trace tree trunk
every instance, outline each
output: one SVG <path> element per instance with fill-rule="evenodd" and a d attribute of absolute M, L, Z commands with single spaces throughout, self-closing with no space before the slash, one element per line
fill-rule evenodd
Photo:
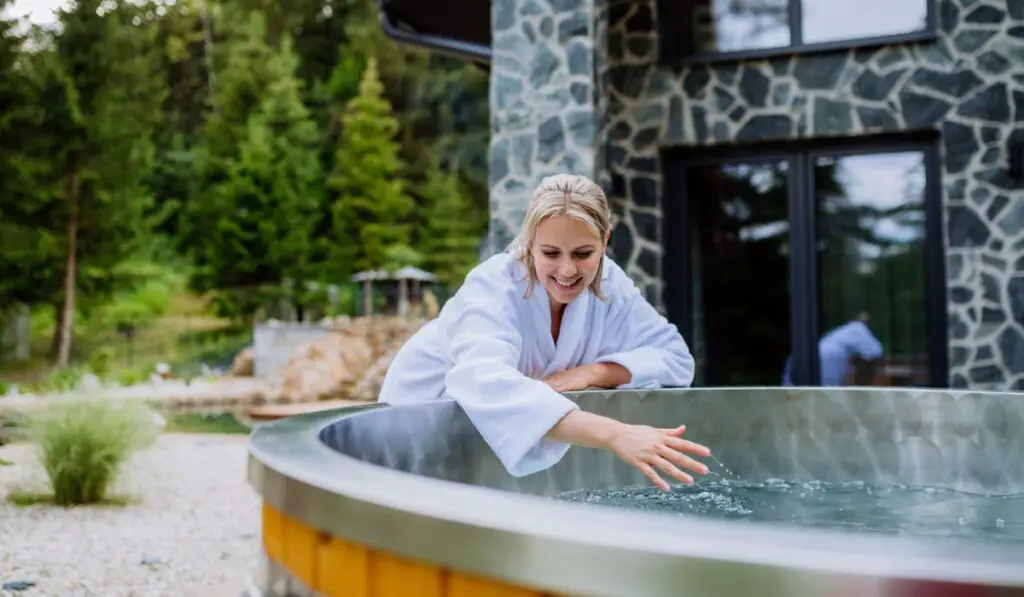
<path fill-rule="evenodd" d="M 66 368 L 69 363 L 72 338 L 73 320 L 77 271 L 77 253 L 79 186 L 78 172 L 74 169 L 68 179 L 68 189 L 69 211 L 67 231 L 67 255 L 64 288 L 64 299 L 61 315 L 58 319 L 58 326 L 59 341 L 57 354 L 56 367 L 60 369 Z"/>

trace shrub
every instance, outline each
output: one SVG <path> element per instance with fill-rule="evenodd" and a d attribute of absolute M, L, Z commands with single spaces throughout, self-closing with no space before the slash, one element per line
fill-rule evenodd
<path fill-rule="evenodd" d="M 123 464 L 135 451 L 146 447 L 154 441 L 158 430 L 155 413 L 144 405 L 136 403 L 116 403 L 111 401 L 94 399 L 90 400 L 62 400 L 46 410 L 28 417 L 26 432 L 29 439 L 35 443 L 49 482 L 54 502 L 62 506 L 92 504 L 104 501 Z"/>

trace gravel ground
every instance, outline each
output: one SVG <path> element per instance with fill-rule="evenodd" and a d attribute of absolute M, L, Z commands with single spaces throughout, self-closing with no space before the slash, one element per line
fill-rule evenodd
<path fill-rule="evenodd" d="M 14 506 L 5 500 L 12 489 L 42 489 L 46 481 L 30 445 L 0 446 L 0 458 L 14 464 L 0 467 L 0 585 L 14 581 L 31 581 L 36 585 L 20 592 L 0 590 L 1 597 L 177 597 L 237 597 L 243 591 L 248 574 L 255 572 L 259 548 L 259 499 L 245 479 L 246 436 L 163 434 L 154 446 L 138 454 L 127 464 L 115 491 L 136 499 L 130 505 L 63 509 L 52 506 Z"/>

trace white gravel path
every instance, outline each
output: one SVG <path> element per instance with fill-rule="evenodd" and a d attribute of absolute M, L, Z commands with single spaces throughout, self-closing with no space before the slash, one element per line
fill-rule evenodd
<path fill-rule="evenodd" d="M 130 505 L 63 509 L 52 506 L 17 507 L 7 502 L 6 494 L 15 488 L 44 488 L 45 479 L 31 445 L 0 445 L 0 459 L 13 462 L 12 466 L 0 466 L 0 584 L 11 581 L 33 581 L 36 586 L 20 592 L 0 591 L 1 597 L 208 597 L 238 597 L 244 588 L 247 576 L 256 570 L 259 548 L 259 498 L 246 481 L 247 437 L 239 435 L 163 434 L 154 446 L 138 454 L 128 463 L 118 484 L 118 492 L 139 499 Z"/>

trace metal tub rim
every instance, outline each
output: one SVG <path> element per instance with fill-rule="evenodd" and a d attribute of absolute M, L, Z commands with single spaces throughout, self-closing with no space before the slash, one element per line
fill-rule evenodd
<path fill-rule="evenodd" d="M 854 535 L 836 531 L 793 528 L 594 507 L 421 476 L 367 463 L 333 450 L 319 440 L 320 431 L 336 421 L 394 407 L 383 403 L 288 417 L 256 428 L 249 439 L 248 480 L 265 501 L 286 515 L 333 536 L 439 566 L 538 589 L 590 595 L 674 595 L 685 585 L 690 595 L 720 595 L 752 590 L 764 596 L 835 592 L 840 586 L 882 594 L 897 594 L 906 583 L 955 583 L 1024 589 L 1024 548 L 956 542 L 946 543 L 917 537 Z"/>

